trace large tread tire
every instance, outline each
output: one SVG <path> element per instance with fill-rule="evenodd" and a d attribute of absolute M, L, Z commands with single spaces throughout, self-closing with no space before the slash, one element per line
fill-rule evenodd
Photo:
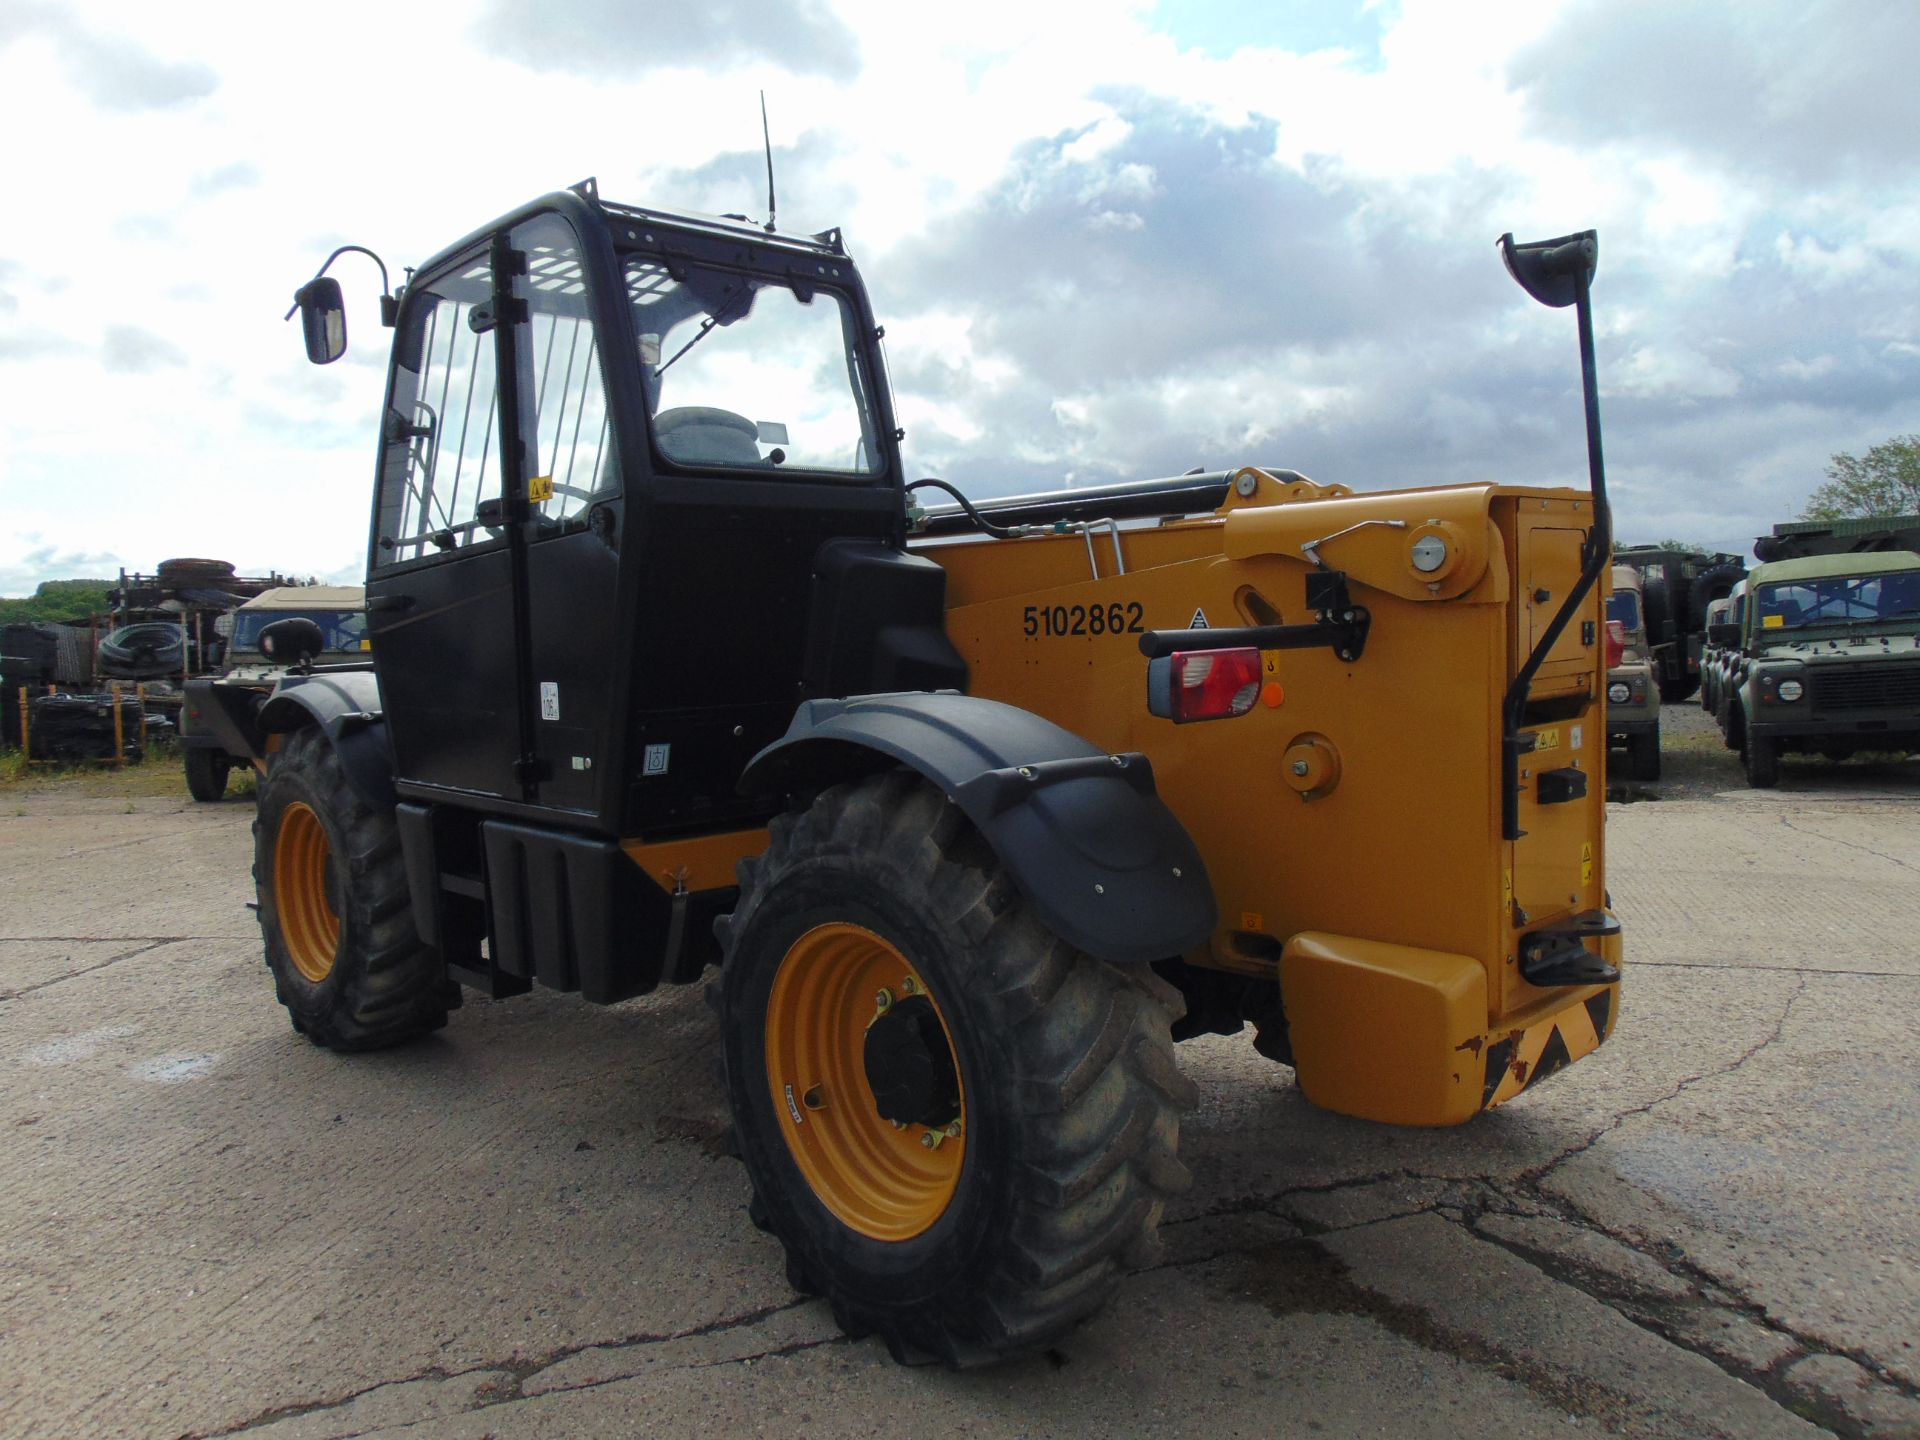
<path fill-rule="evenodd" d="M 849 1336 L 879 1335 L 900 1363 L 980 1364 L 1043 1350 L 1103 1304 L 1125 1271 L 1158 1258 L 1157 1230 L 1166 1201 L 1191 1182 L 1177 1155 L 1179 1115 L 1196 1103 L 1196 1091 L 1174 1062 L 1171 1025 L 1185 1010 L 1178 991 L 1143 966 L 1118 968 L 1076 952 L 1041 925 L 990 848 L 957 808 L 915 775 L 898 772 L 827 790 L 808 809 L 776 819 L 765 856 L 740 865 L 741 904 L 715 926 L 725 951 L 721 990 L 725 1072 L 739 1150 L 754 1186 L 749 1215 L 783 1243 L 794 1288 L 823 1296 Z M 860 925 L 898 950 L 922 976 L 939 1004 L 964 1087 L 966 1151 L 952 1195 L 923 1232 L 903 1239 L 878 1239 L 835 1216 L 799 1169 L 769 1074 L 767 1033 L 774 980 L 801 938 L 834 923 Z"/>
<path fill-rule="evenodd" d="M 1741 750 L 1742 766 L 1749 786 L 1757 789 L 1774 788 L 1778 782 L 1778 742 L 1769 736 L 1755 736 L 1748 729 L 1744 735 Z"/>
<path fill-rule="evenodd" d="M 1659 780 L 1661 775 L 1661 754 L 1658 730 L 1648 733 L 1629 736 L 1629 772 L 1631 779 L 1637 782 L 1654 782 Z"/>
<path fill-rule="evenodd" d="M 219 802 L 223 797 L 227 787 L 231 759 L 224 752 L 209 748 L 195 747 L 186 750 L 184 764 L 187 783 L 190 794 L 194 800 L 207 803 Z"/>
<path fill-rule="evenodd" d="M 440 1028 L 461 997 L 438 952 L 421 941 L 415 926 L 395 815 L 368 805 L 350 787 L 334 749 L 319 728 L 297 730 L 272 760 L 260 790 L 255 825 L 255 880 L 266 961 L 294 1028 L 317 1045 L 340 1052 L 385 1048 Z M 311 921 L 295 920 L 291 937 L 283 921 L 283 901 L 298 909 L 303 898 L 277 894 L 276 853 L 291 816 L 311 849 L 314 821 L 324 836 L 324 855 L 313 868 L 324 873 L 324 894 L 306 896 L 309 918 L 320 904 L 338 926 L 330 963 L 315 964 Z"/>

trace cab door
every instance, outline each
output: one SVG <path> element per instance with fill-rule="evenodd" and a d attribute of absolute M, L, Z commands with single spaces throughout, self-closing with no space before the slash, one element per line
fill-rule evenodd
<path fill-rule="evenodd" d="M 386 418 L 367 597 L 375 654 L 402 789 L 456 792 L 465 800 L 595 815 L 611 777 L 612 689 L 621 671 L 612 654 L 621 492 L 617 437 L 611 423 L 591 290 L 576 231 L 563 216 L 535 215 L 411 287 L 400 318 Z"/>
<path fill-rule="evenodd" d="M 400 782 L 468 795 L 517 799 L 513 575 L 502 508 L 498 359 L 500 346 L 484 324 L 494 296 L 494 268 L 487 250 L 480 247 L 415 280 L 404 298 L 394 341 L 368 568 L 367 604 L 373 652 Z"/>

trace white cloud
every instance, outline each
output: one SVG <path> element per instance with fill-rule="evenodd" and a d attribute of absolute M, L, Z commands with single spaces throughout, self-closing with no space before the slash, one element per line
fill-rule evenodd
<path fill-rule="evenodd" d="M 1386 13 L 1378 57 L 1263 39 L 1238 51 L 1158 31 L 1146 0 L 985 0 L 960 12 L 862 0 L 796 6 L 732 46 L 711 18 L 754 13 L 735 0 L 643 55 L 498 52 L 502 21 L 493 0 L 433 0 L 396 23 L 390 5 L 344 0 L 290 45 L 281 15 L 232 7 L 82 0 L 17 9 L 0 31 L 0 97 L 12 142 L 0 162 L 9 194 L 84 197 L 0 236 L 0 371 L 10 394 L 0 442 L 0 584 L 80 556 L 214 553 L 253 569 L 351 575 L 362 558 L 383 345 L 367 262 L 343 258 L 354 347 L 342 365 L 311 370 L 282 316 L 293 289 L 337 243 L 371 244 L 398 270 L 524 199 L 594 173 L 608 195 L 672 207 L 698 175 L 701 202 L 760 212 L 758 90 L 767 90 L 786 221 L 801 229 L 842 225 L 883 306 L 913 455 L 1004 487 L 1128 476 L 1249 455 L 1367 484 L 1493 476 L 1583 478 L 1569 323 L 1528 308 L 1492 263 L 1493 236 L 1601 228 L 1600 354 L 1612 456 L 1654 498 L 1686 484 L 1747 526 L 1758 503 L 1796 506 L 1833 451 L 1920 427 L 1920 188 L 1894 140 L 1910 101 L 1877 86 L 1907 21 L 1876 18 L 1865 48 L 1824 40 L 1819 14 L 1558 1 L 1522 7 L 1411 0 Z M 1750 64 L 1769 76 L 1748 131 L 1710 102 Z M 1697 70 L 1694 94 L 1659 89 L 1673 68 L 1648 35 Z M 1042 253 L 1007 245 L 1022 204 Z M 963 226 L 970 255 L 935 254 Z"/>

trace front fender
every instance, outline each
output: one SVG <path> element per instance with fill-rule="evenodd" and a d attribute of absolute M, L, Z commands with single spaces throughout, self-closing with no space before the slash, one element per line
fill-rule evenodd
<path fill-rule="evenodd" d="M 283 675 L 260 712 L 259 722 L 264 733 L 288 732 L 312 723 L 322 728 L 340 759 L 348 784 L 362 800 L 378 808 L 391 808 L 398 802 L 393 780 L 394 767 L 375 674 L 370 668 Z"/>
<path fill-rule="evenodd" d="M 1213 892 L 1197 847 L 1155 790 L 1150 760 L 1140 753 L 1112 755 L 1030 711 L 959 693 L 914 693 L 804 702 L 783 738 L 754 756 L 739 786 L 747 792 L 818 787 L 899 763 L 920 772 L 968 815 L 1046 924 L 1067 943 L 1097 958 L 1119 963 L 1140 963 L 1175 956 L 1206 942 L 1218 922 Z"/>

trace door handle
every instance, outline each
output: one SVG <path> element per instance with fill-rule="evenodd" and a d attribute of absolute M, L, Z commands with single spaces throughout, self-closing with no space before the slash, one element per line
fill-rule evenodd
<path fill-rule="evenodd" d="M 415 602 L 414 597 L 404 594 L 386 594 L 368 597 L 365 603 L 365 608 L 369 613 L 398 612 L 411 608 Z"/>

